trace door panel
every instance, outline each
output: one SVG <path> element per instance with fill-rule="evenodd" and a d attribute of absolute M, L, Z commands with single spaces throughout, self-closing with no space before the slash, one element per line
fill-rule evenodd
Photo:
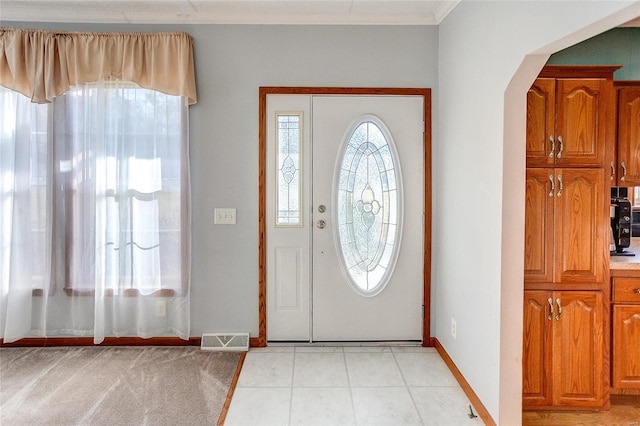
<path fill-rule="evenodd" d="M 620 186 L 627 186 L 640 185 L 640 88 L 624 88 L 619 90 L 618 123 L 619 134 L 617 139 L 618 145 L 618 159 L 620 182 Z"/>
<path fill-rule="evenodd" d="M 605 274 L 604 265 L 608 264 L 608 247 L 605 245 L 603 227 L 607 227 L 604 178 L 604 169 L 555 169 L 557 186 L 562 186 L 561 196 L 555 198 L 555 220 L 556 260 L 555 283 L 569 283 L 602 285 L 605 281 Z"/>
<path fill-rule="evenodd" d="M 556 139 L 558 146 L 555 163 L 557 165 L 568 165 L 599 166 L 603 164 L 605 150 L 606 126 L 601 124 L 606 116 L 607 112 L 606 81 L 595 79 L 579 79 L 575 80 L 567 79 L 558 79 L 557 84 Z"/>
<path fill-rule="evenodd" d="M 554 366 L 553 377 L 559 379 L 554 381 L 553 389 L 553 400 L 555 405 L 580 406 L 601 406 L 604 395 L 603 389 L 604 365 L 604 337 L 603 298 L 601 292 L 577 292 L 565 291 L 554 293 L 554 299 L 560 300 L 561 312 L 555 322 L 553 343 L 554 347 Z"/>
<path fill-rule="evenodd" d="M 310 100 L 309 96 L 273 95 L 269 98 L 267 109 L 267 195 L 266 223 L 267 237 L 267 333 L 271 341 L 310 341 L 310 260 L 309 247 L 311 242 L 309 228 L 310 182 L 305 177 L 310 171 Z M 279 141 L 283 144 L 285 139 L 295 146 L 296 139 L 299 144 L 299 155 L 292 147 L 290 156 L 288 146 L 278 150 Z M 284 183 L 298 182 L 300 188 L 288 191 L 280 190 Z M 278 117 L 284 118 L 286 122 L 280 126 Z M 297 129 L 290 122 L 297 118 Z"/>
<path fill-rule="evenodd" d="M 528 168 L 526 172 L 525 245 L 525 255 L 524 266 L 525 282 L 534 282 L 549 283 L 553 281 L 553 209 L 556 192 L 555 187 L 555 169 L 540 169 Z"/>
<path fill-rule="evenodd" d="M 555 161 L 555 131 L 554 127 L 555 121 L 555 79 L 537 79 L 528 92 L 527 97 L 527 114 L 526 155 L 527 167 L 542 167 L 553 165 Z"/>
<path fill-rule="evenodd" d="M 638 350 L 630 350 L 630 348 L 640 348 L 640 305 L 616 305 L 613 306 L 613 359 L 612 372 L 613 380 L 612 387 L 620 389 L 640 389 L 640 354 Z"/>
<path fill-rule="evenodd" d="M 266 228 L 267 339 L 272 341 L 422 341 L 424 277 L 423 268 L 424 149 L 423 96 L 270 95 L 267 100 Z M 386 166 L 378 173 L 377 184 L 365 191 L 357 190 L 373 199 L 351 206 L 353 212 L 366 213 L 372 224 L 380 217 L 390 218 L 379 235 L 387 235 L 387 241 L 399 244 L 398 260 L 387 285 L 374 295 L 364 295 L 352 287 L 344 270 L 335 226 L 337 201 L 335 185 L 337 181 L 336 173 L 345 138 L 363 116 L 376 123 L 397 149 L 398 168 L 397 176 L 389 173 Z M 396 180 L 404 183 L 404 196 L 401 208 L 393 214 L 382 199 L 396 195 L 382 194 L 380 187 L 391 188 Z M 299 120 L 300 146 L 296 149 L 278 147 L 278 141 L 289 131 L 280 129 L 283 115 L 286 129 L 292 125 L 287 122 Z M 353 158 L 369 158 L 362 165 L 376 165 L 386 163 L 376 147 L 362 152 Z M 381 247 L 380 256 L 370 256 L 370 260 L 385 265 L 390 253 L 383 249 L 388 245 L 376 240 L 374 246 Z M 400 216 L 404 222 L 397 235 L 387 228 Z M 299 192 L 281 188 L 299 177 L 301 181 Z M 295 151 L 292 159 L 288 158 L 290 151 Z"/>
<path fill-rule="evenodd" d="M 421 97 L 352 97 L 318 96 L 313 98 L 313 218 L 316 225 L 313 229 L 313 339 L 317 341 L 355 341 L 422 340 L 423 261 L 422 232 L 423 204 L 423 101 Z M 397 264 L 386 287 L 375 296 L 364 296 L 354 290 L 341 266 L 342 260 L 338 253 L 337 240 L 336 172 L 345 140 L 358 121 L 368 115 L 376 116 L 386 127 L 397 148 L 404 191 L 403 204 L 403 223 Z M 317 210 L 320 205 L 326 206 L 324 213 Z M 319 220 L 325 221 L 322 229 L 317 226 Z"/>
<path fill-rule="evenodd" d="M 553 305 L 552 293 L 545 291 L 524 291 L 523 342 L 523 358 L 522 362 L 523 378 L 523 405 L 528 407 L 533 406 L 544 406 L 551 405 L 551 395 L 552 337 L 553 316 L 551 312 Z"/>

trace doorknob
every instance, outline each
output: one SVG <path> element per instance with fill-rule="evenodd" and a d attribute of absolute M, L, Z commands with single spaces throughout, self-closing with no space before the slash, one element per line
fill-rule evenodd
<path fill-rule="evenodd" d="M 324 220 L 319 220 L 317 223 L 317 227 L 320 229 L 323 229 L 324 228 L 326 224 Z"/>

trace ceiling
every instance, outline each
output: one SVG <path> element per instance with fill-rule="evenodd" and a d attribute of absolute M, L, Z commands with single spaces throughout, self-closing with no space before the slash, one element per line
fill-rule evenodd
<path fill-rule="evenodd" d="M 0 21 L 114 23 L 147 24 L 151 23 L 210 24 L 324 24 L 438 25 L 461 0 L 287 0 L 109 0 L 0 0 Z"/>

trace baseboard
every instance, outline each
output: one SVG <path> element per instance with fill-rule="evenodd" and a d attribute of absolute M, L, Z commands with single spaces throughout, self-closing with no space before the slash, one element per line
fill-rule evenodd
<path fill-rule="evenodd" d="M 250 337 L 250 347 L 256 348 L 260 348 L 268 346 L 266 340 L 260 337 Z"/>
<path fill-rule="evenodd" d="M 156 337 L 152 338 L 126 337 L 106 337 L 103 342 L 97 345 L 93 343 L 93 337 L 56 337 L 54 338 L 26 338 L 10 343 L 6 343 L 0 338 L 0 347 L 42 347 L 65 346 L 200 346 L 201 342 L 201 337 L 190 337 L 189 340 L 184 340 L 177 337 Z"/>
<path fill-rule="evenodd" d="M 465 394 L 477 411 L 477 414 L 486 425 L 496 426 L 496 424 L 489 413 L 464 377 L 439 341 L 433 337 L 434 345 L 439 354 L 458 382 Z"/>

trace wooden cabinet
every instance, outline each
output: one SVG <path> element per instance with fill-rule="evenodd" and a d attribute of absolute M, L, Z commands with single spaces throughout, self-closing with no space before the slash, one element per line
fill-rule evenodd
<path fill-rule="evenodd" d="M 608 212 L 605 200 L 605 169 L 538 168 L 530 168 L 526 171 L 525 226 L 525 289 L 583 289 L 602 290 L 608 282 L 607 269 L 609 252 L 608 242 L 605 238 L 608 231 Z"/>
<path fill-rule="evenodd" d="M 612 77 L 617 66 L 571 67 L 563 66 L 546 66 L 527 93 L 525 236 L 524 283 L 525 292 L 523 356 L 523 407 L 583 407 L 602 408 L 608 405 L 609 313 L 609 197 L 610 161 L 613 157 L 616 125 L 616 100 Z"/>
<path fill-rule="evenodd" d="M 636 85 L 622 86 L 618 86 L 618 122 L 617 145 L 617 186 L 640 186 L 640 82 Z"/>
<path fill-rule="evenodd" d="M 617 390 L 627 390 L 631 389 L 640 390 L 640 276 L 636 278 L 613 278 L 613 305 L 612 382 L 612 387 Z"/>
<path fill-rule="evenodd" d="M 523 408 L 560 406 L 571 407 L 602 407 L 606 405 L 605 385 L 606 381 L 606 363 L 604 333 L 605 304 L 602 292 L 596 291 L 525 291 L 524 304 L 523 361 Z"/>
<path fill-rule="evenodd" d="M 605 158 L 605 149 L 608 132 L 612 133 L 615 124 L 612 120 L 613 100 L 613 84 L 611 80 L 603 79 L 570 79 L 538 78 L 527 93 L 527 112 L 526 157 L 527 167 L 576 166 L 603 167 Z M 612 124 L 606 122 L 611 120 Z"/>

